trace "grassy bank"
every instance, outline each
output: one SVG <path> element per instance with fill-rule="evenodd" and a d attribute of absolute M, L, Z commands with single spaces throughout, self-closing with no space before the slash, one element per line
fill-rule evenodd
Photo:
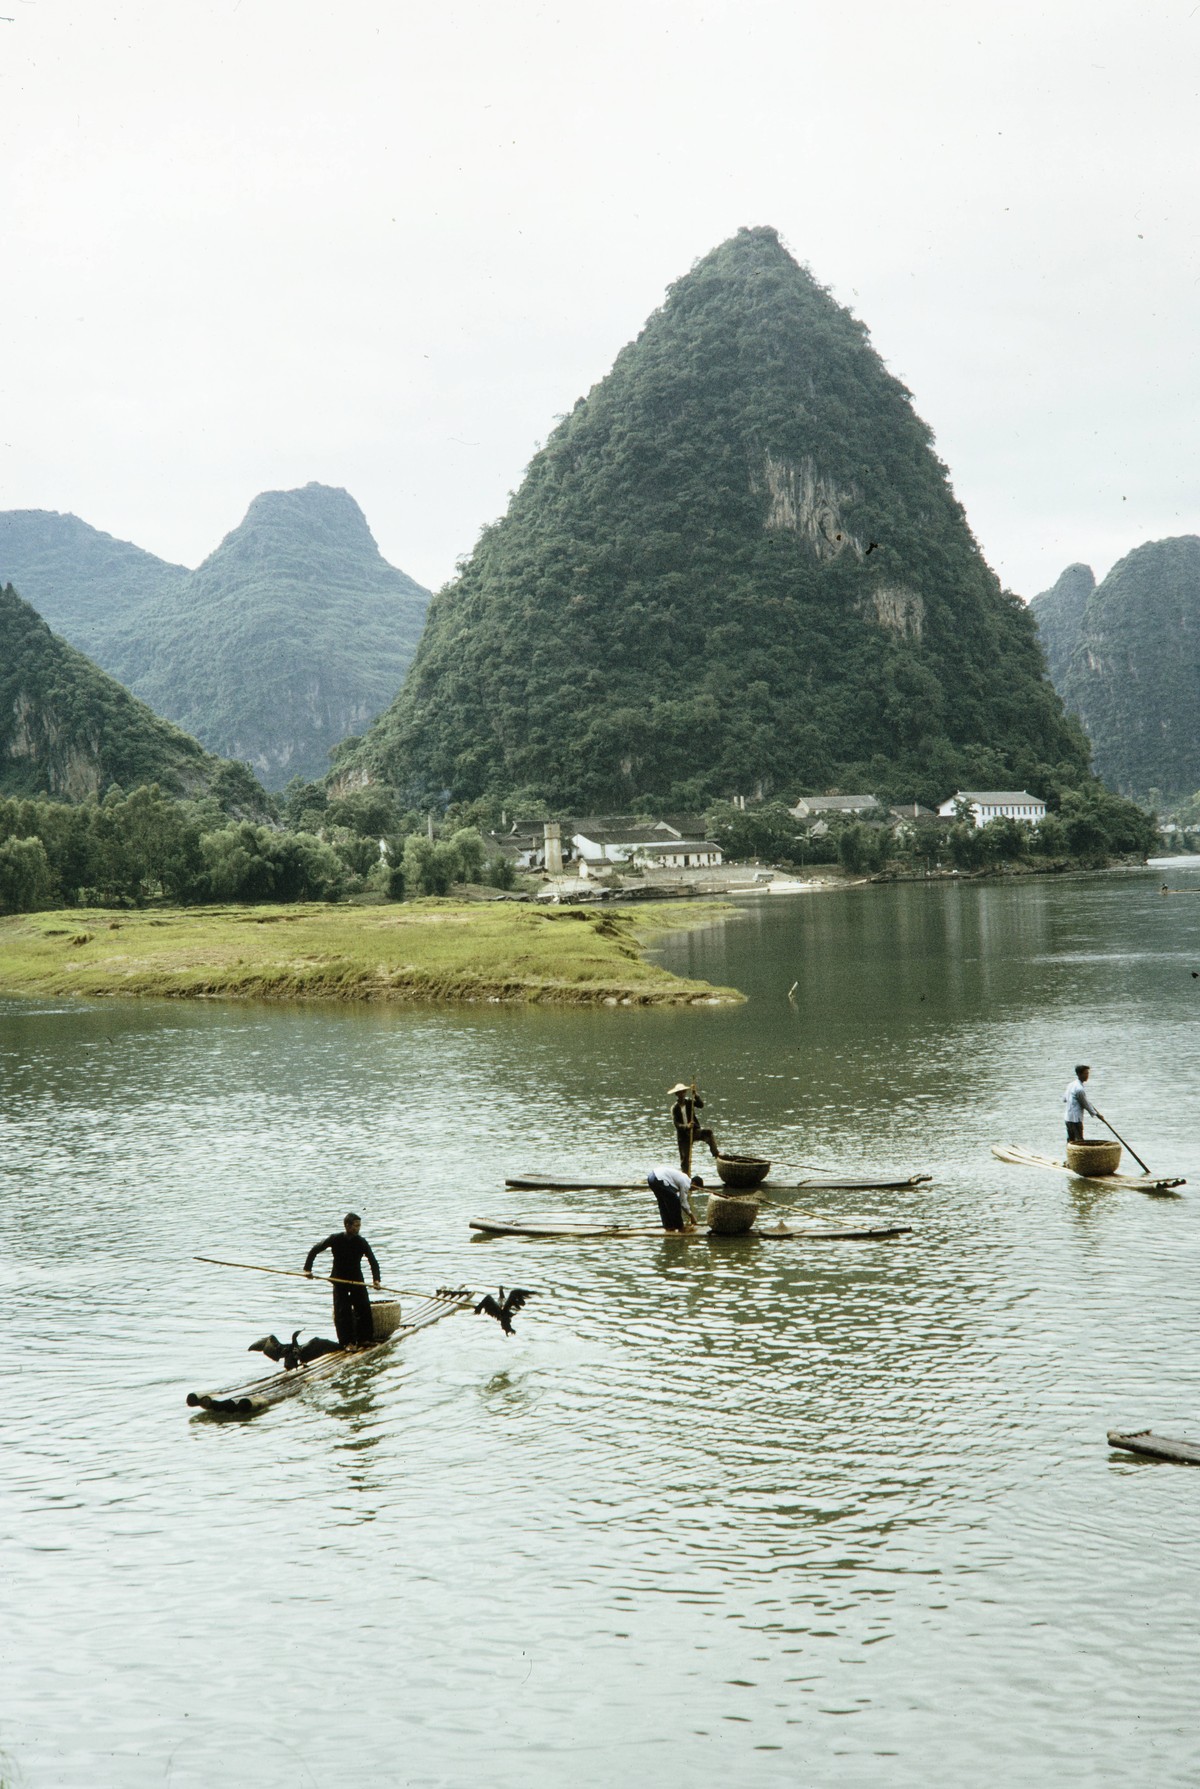
<path fill-rule="evenodd" d="M 659 933 L 713 920 L 717 910 L 711 902 L 651 905 L 623 911 L 428 900 L 396 905 L 364 907 L 340 905 L 237 906 L 119 912 L 72 909 L 0 919 L 0 992 L 43 995 L 196 997 L 663 1005 L 730 1003 L 744 998 L 738 991 L 680 978 L 645 961 L 640 947 Z"/>

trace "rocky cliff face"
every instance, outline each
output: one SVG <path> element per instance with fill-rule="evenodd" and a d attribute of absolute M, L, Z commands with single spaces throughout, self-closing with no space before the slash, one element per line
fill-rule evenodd
<path fill-rule="evenodd" d="M 1067 665 L 1079 639 L 1087 605 L 1096 587 L 1094 575 L 1090 567 L 1076 562 L 1063 572 L 1051 590 L 1041 593 L 1030 601 L 1030 609 L 1037 624 L 1052 681 L 1061 694 Z"/>
<path fill-rule="evenodd" d="M 1152 788 L 1169 797 L 1190 795 L 1200 789 L 1200 537 L 1190 535 L 1145 544 L 1117 563 L 1098 587 L 1086 588 L 1091 579 L 1086 567 L 1072 567 L 1033 607 L 1041 626 L 1053 629 L 1047 644 L 1056 683 L 1069 707 L 1079 716 L 1092 741 L 1096 772 L 1118 792 L 1144 799 Z"/>
<path fill-rule="evenodd" d="M 162 720 L 51 630 L 10 585 L 0 590 L 0 794 L 28 797 L 49 795 L 72 801 L 98 797 L 114 782 L 127 789 L 155 782 L 168 794 L 197 797 L 207 790 L 222 767 L 197 742 Z"/>
<path fill-rule="evenodd" d="M 301 490 L 265 493 L 254 500 L 242 522 L 195 572 L 167 565 L 72 518 L 31 511 L 0 515 L 0 577 L 9 576 L 29 601 L 138 695 L 222 756 L 247 759 L 266 785 L 279 788 L 296 773 L 310 780 L 325 774 L 331 747 L 364 727 L 394 696 L 416 649 L 429 593 L 383 559 L 359 507 L 346 492 L 311 483 Z"/>
<path fill-rule="evenodd" d="M 792 259 L 771 229 L 743 230 L 696 265 L 536 455 L 503 520 L 485 531 L 458 579 L 435 597 L 415 663 L 395 704 L 338 765 L 340 778 L 379 778 L 413 801 L 533 794 L 575 811 L 625 811 L 639 799 L 686 809 L 715 796 L 842 786 L 941 800 L 953 786 L 1034 787 L 1048 765 L 1085 775 L 1086 745 L 1047 681 L 1032 619 L 985 565 L 907 391 L 887 372 L 860 325 Z"/>

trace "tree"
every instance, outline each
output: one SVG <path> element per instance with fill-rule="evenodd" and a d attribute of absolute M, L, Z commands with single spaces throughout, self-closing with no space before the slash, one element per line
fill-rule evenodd
<path fill-rule="evenodd" d="M 0 912 L 26 912 L 47 904 L 53 884 L 49 862 L 42 841 L 37 838 L 8 838 L 0 846 Z"/>

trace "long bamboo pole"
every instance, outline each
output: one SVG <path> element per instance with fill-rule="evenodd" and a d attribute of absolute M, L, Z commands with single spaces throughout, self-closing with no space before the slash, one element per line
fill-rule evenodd
<path fill-rule="evenodd" d="M 265 1266 L 198 1256 L 192 1258 L 197 1261 L 216 1265 L 289 1277 L 296 1277 L 333 1285 L 362 1286 L 368 1289 L 388 1293 L 394 1296 L 427 1297 L 427 1293 L 406 1289 L 397 1289 L 378 1284 L 352 1279 L 346 1279 L 303 1272 L 298 1270 L 284 1270 Z"/>
<path fill-rule="evenodd" d="M 1129 1152 L 1139 1164 L 1147 1175 L 1152 1174 L 1147 1165 L 1127 1141 L 1119 1133 L 1106 1117 L 1097 1110 L 1094 1115 L 1110 1130 L 1112 1134 Z"/>

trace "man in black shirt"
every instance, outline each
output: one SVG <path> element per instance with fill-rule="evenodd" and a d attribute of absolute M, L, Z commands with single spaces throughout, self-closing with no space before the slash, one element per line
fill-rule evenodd
<path fill-rule="evenodd" d="M 368 1259 L 376 1290 L 380 1285 L 380 1268 L 370 1245 L 360 1233 L 361 1221 L 359 1215 L 351 1212 L 345 1216 L 343 1233 L 333 1233 L 311 1248 L 305 1260 L 304 1271 L 311 1279 L 313 1263 L 317 1255 L 329 1248 L 332 1256 L 331 1278 L 336 1282 L 358 1282 L 354 1284 L 333 1284 L 333 1316 L 337 1338 L 343 1347 L 368 1347 L 375 1341 L 370 1300 L 362 1275 L 362 1258 Z"/>

